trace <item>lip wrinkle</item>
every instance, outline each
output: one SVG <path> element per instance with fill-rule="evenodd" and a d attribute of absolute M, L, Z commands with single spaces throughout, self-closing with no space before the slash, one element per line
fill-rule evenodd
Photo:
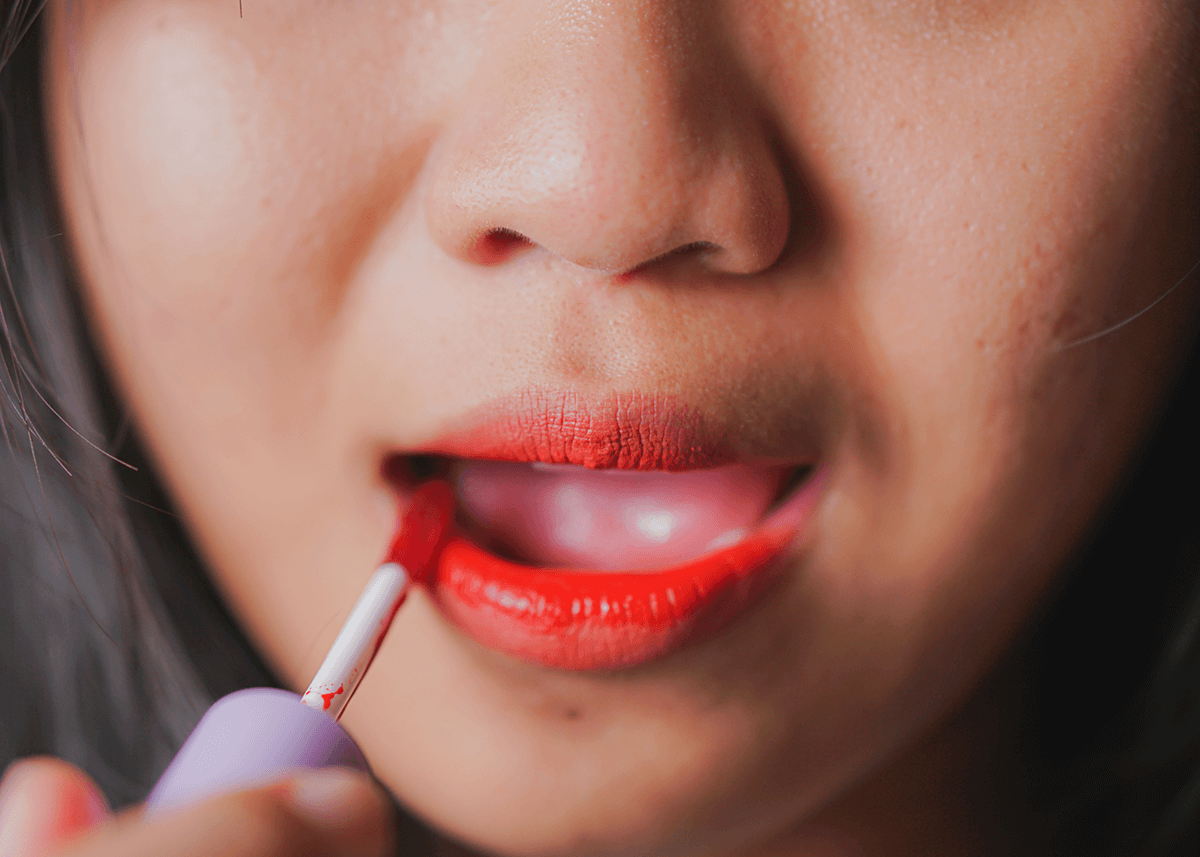
<path fill-rule="evenodd" d="M 597 398 L 571 391 L 524 390 L 512 397 L 493 402 L 471 414 L 468 420 L 420 451 L 456 457 L 576 465 L 597 469 L 676 471 L 710 468 L 738 461 L 736 451 L 708 425 L 701 412 L 669 396 L 631 392 Z"/>

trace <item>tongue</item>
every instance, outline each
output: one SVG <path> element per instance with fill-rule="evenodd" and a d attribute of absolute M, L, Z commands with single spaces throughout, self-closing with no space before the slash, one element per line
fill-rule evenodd
<path fill-rule="evenodd" d="M 781 488 L 787 468 L 736 466 L 676 473 L 586 469 L 578 466 L 472 461 L 457 467 L 455 483 L 469 534 L 483 547 L 532 565 L 613 570 L 655 569 L 691 559 L 736 542 L 760 521 Z"/>

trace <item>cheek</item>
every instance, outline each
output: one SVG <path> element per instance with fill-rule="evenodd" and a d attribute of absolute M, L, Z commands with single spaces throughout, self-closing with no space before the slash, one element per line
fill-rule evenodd
<path fill-rule="evenodd" d="M 152 425 L 152 436 L 184 435 L 220 447 L 226 440 L 212 422 L 236 414 L 262 420 L 275 404 L 270 396 L 255 397 L 262 406 L 250 409 L 246 389 L 265 391 L 278 363 L 297 356 L 296 338 L 313 337 L 312 292 L 289 259 L 304 218 L 281 221 L 274 211 L 276 176 L 297 156 L 272 113 L 264 108 L 252 53 L 192 11 L 166 5 L 158 16 L 139 15 L 137 5 L 102 5 L 80 13 L 89 32 L 74 68 L 61 71 L 59 116 L 78 105 L 78 129 L 68 120 L 59 124 L 62 141 L 69 145 L 65 186 L 69 209 L 76 213 L 76 237 L 89 270 L 90 298 L 116 371 L 134 405 Z M 274 149 L 278 171 L 260 169 Z M 231 362 L 240 368 L 236 376 L 226 370 Z"/>
<path fill-rule="evenodd" d="M 121 272 L 111 287 L 160 306 L 166 313 L 204 323 L 236 309 L 249 290 L 241 287 L 258 272 L 238 267 L 261 258 L 262 248 L 272 246 L 271 177 L 255 169 L 268 155 L 263 148 L 274 144 L 282 167 L 293 153 L 273 143 L 270 116 L 258 102 L 253 58 L 239 43 L 168 11 L 160 21 L 116 15 L 91 23 L 100 31 L 88 39 L 64 95 L 72 98 L 80 111 L 76 177 L 94 210 L 95 225 L 113 266 Z"/>
<path fill-rule="evenodd" d="M 885 415 L 884 454 L 873 458 L 849 448 L 837 493 L 827 507 L 827 540 L 811 571 L 824 608 L 841 620 L 830 635 L 844 640 L 872 614 L 873 659 L 844 674 L 904 677 L 902 689 L 940 698 L 970 685 L 1010 639 L 1113 485 L 1147 423 L 1196 302 L 1181 291 L 1137 324 L 1095 343 L 1067 348 L 1067 343 L 1121 320 L 1153 301 L 1195 262 L 1195 127 L 1182 128 L 1176 67 L 1183 48 L 1154 29 L 1162 24 L 1132 4 L 1106 4 L 1079 37 L 1061 25 L 960 53 L 941 45 L 934 56 L 859 34 L 879 59 L 866 72 L 831 54 L 846 91 L 864 93 L 861 99 L 818 103 L 790 131 L 808 154 L 844 241 L 846 297 L 858 327 L 852 351 L 865 357 L 863 377 Z M 888 685 L 864 680 L 862 699 Z"/>
<path fill-rule="evenodd" d="M 59 76 L 60 127 L 75 130 L 70 114 L 78 109 L 78 133 L 69 156 L 68 192 L 81 216 L 81 239 L 93 246 L 83 256 L 107 267 L 103 276 L 91 278 L 107 324 L 129 326 L 129 334 L 184 378 L 226 353 L 251 370 L 260 362 L 264 372 L 302 360 L 325 341 L 367 240 L 406 195 L 424 150 L 424 138 L 407 115 L 413 105 L 397 101 L 397 89 L 372 83 L 387 76 L 371 74 L 388 42 L 387 32 L 364 38 L 369 28 L 338 27 L 345 14 L 303 3 L 289 21 L 244 28 L 237 17 L 189 3 L 107 3 L 79 11 L 85 48 Z M 344 76 L 309 61 L 316 53 L 329 53 L 355 69 L 352 87 Z M 392 78 L 404 54 L 389 46 Z M 391 35 L 406 22 L 389 18 Z"/>
<path fill-rule="evenodd" d="M 189 465 L 171 450 L 199 451 L 213 462 L 244 462 L 223 477 L 250 484 L 253 470 L 244 466 L 264 437 L 286 446 L 317 427 L 304 415 L 329 414 L 330 374 L 339 313 L 368 239 L 405 196 L 424 152 L 424 138 L 405 117 L 412 105 L 397 101 L 396 87 L 374 83 L 388 77 L 370 72 L 382 57 L 401 65 L 406 57 L 392 43 L 407 21 L 395 14 L 377 29 L 320 4 L 298 4 L 288 19 L 245 26 L 236 15 L 195 3 L 82 3 L 68 22 L 59 14 L 51 98 L 63 189 L 92 304 L 113 368 L 173 479 Z M 355 86 L 310 59 L 324 50 L 353 67 Z"/>
<path fill-rule="evenodd" d="M 939 485 L 977 491 L 989 484 L 1038 476 L 1019 461 L 1053 445 L 1062 451 L 1101 416 L 1097 408 L 1129 406 L 1137 379 L 1153 377 L 1152 341 L 1174 329 L 1172 312 L 1142 321 L 1142 330 L 1082 351 L 1063 346 L 1132 314 L 1152 301 L 1194 262 L 1186 233 L 1193 216 L 1179 217 L 1196 184 L 1185 148 L 1197 135 L 1177 127 L 1179 88 L 1171 59 L 1181 47 L 1162 37 L 1164 22 L 1129 4 L 1107 4 L 1083 35 L 1064 37 L 1062 25 L 1036 36 L 1037 16 L 1027 16 L 1034 35 L 997 42 L 989 51 L 938 52 L 936 65 L 917 52 L 891 57 L 879 66 L 898 70 L 862 121 L 864 132 L 848 157 L 843 187 L 873 204 L 860 210 L 885 214 L 878 223 L 865 213 L 856 221 L 863 249 L 855 296 L 864 338 L 876 356 L 892 412 L 903 415 L 905 444 L 919 458 L 933 498 Z M 1095 395 L 1104 386 L 1125 387 L 1122 393 Z M 1173 149 L 1163 144 L 1171 134 L 1181 143 Z"/>
<path fill-rule="evenodd" d="M 306 651 L 312 629 L 295 618 L 323 610 L 333 586 L 296 580 L 296 567 L 368 567 L 394 516 L 394 499 L 378 486 L 378 465 L 361 424 L 362 401 L 380 399 L 370 371 L 345 371 L 346 318 L 363 314 L 350 293 L 378 231 L 407 199 L 430 136 L 422 104 L 467 48 L 463 30 L 432 33 L 425 3 L 365 4 L 351 16 L 336 4 L 297 1 L 285 11 L 246 8 L 245 22 L 222 4 L 149 0 L 52 5 L 47 104 L 63 203 L 93 318 L 110 369 L 135 415 L 161 475 L 211 568 L 224 571 L 225 594 L 238 609 L 272 605 L 254 628 L 262 651 Z"/>

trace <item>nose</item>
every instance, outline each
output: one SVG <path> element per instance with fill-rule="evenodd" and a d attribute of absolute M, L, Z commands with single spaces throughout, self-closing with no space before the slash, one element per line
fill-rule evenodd
<path fill-rule="evenodd" d="M 746 275 L 770 267 L 782 252 L 789 233 L 789 201 L 767 127 L 713 23 L 703 17 L 708 4 L 682 0 L 579 0 L 566 3 L 502 3 L 496 15 L 503 15 L 446 130 L 433 169 L 426 212 L 433 237 L 446 252 L 477 264 L 497 264 L 533 245 L 581 267 L 609 274 L 630 273 L 681 252 L 696 254 L 710 269 Z"/>

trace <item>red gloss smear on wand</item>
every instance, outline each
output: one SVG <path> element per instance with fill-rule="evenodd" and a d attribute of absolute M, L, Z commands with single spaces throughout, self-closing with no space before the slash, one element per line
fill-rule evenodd
<path fill-rule="evenodd" d="M 339 685 L 336 691 L 320 694 L 323 703 L 322 710 L 328 710 L 334 697 L 344 692 L 344 685 Z"/>

